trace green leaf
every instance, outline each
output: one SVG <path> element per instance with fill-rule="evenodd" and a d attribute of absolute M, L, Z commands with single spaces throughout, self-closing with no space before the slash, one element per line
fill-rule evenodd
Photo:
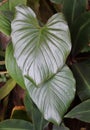
<path fill-rule="evenodd" d="M 43 117 L 39 110 L 38 109 L 33 103 L 29 95 L 27 94 L 26 94 L 24 102 L 26 109 L 28 115 L 31 120 L 32 120 L 33 124 L 33 129 L 36 130 L 42 130 L 47 122 L 46 121 Z"/>
<path fill-rule="evenodd" d="M 86 122 L 90 123 L 90 99 L 88 100 L 87 100 L 80 104 L 74 108 L 68 113 L 66 113 L 68 114 L 64 116 L 67 118 L 75 118 L 80 120 Z"/>
<path fill-rule="evenodd" d="M 90 70 L 90 60 L 85 61 L 74 64 L 72 67 L 72 70 L 76 79 L 77 87 L 77 92 L 79 96 L 82 101 L 88 99 L 90 99 L 90 72 L 89 74 Z"/>
<path fill-rule="evenodd" d="M 12 11 L 14 11 L 16 6 L 19 5 L 24 4 L 22 5 L 26 5 L 27 1 L 28 0 L 11 0 L 7 1 L 9 2 L 9 9 Z"/>
<path fill-rule="evenodd" d="M 71 27 L 72 23 L 75 22 L 76 19 L 80 17 L 80 15 L 86 11 L 86 6 L 87 0 L 64 0 L 63 8 L 63 12 L 67 20 L 70 27 Z"/>
<path fill-rule="evenodd" d="M 68 67 L 66 66 L 64 66 L 59 73 L 58 73 L 54 76 L 52 77 L 38 88 L 34 87 L 36 86 L 31 82 L 29 81 L 31 80 L 25 79 L 25 81 L 26 87 L 28 91 L 30 96 L 41 112 L 44 116 L 44 118 L 50 122 L 54 123 L 55 124 L 60 124 L 61 120 L 62 122 L 63 117 L 71 103 L 74 97 L 75 93 L 75 81 L 73 77 L 72 73 Z"/>
<path fill-rule="evenodd" d="M 69 130 L 69 128 L 68 128 L 63 124 L 59 125 L 61 126 L 53 126 L 53 130 Z"/>
<path fill-rule="evenodd" d="M 21 87 L 25 88 L 24 85 L 25 87 L 23 76 L 21 71 L 16 62 L 15 57 L 14 59 L 13 48 L 12 43 L 8 44 L 8 45 L 6 49 L 5 63 L 7 70 L 10 75 Z"/>
<path fill-rule="evenodd" d="M 10 35 L 11 31 L 11 23 L 9 19 L 3 15 L 4 14 L 0 12 L 0 31 L 7 35 Z"/>
<path fill-rule="evenodd" d="M 81 52 L 85 51 L 89 51 L 90 49 L 89 43 L 90 41 L 90 12 L 88 12 L 84 13 L 81 17 L 79 17 L 73 25 L 72 28 L 71 35 L 72 33 L 72 38 L 73 48 L 72 53 L 75 55 Z"/>
<path fill-rule="evenodd" d="M 0 101 L 2 99 L 9 94 L 11 90 L 15 87 L 16 83 L 13 79 L 9 79 L 6 83 L 5 85 L 0 88 Z"/>
<path fill-rule="evenodd" d="M 54 3 L 59 4 L 63 3 L 64 0 L 49 0 Z"/>
<path fill-rule="evenodd" d="M 0 130 L 33 130 L 32 127 L 31 123 L 23 120 L 13 119 L 9 119 L 11 120 L 6 120 L 2 122 L 0 122 Z"/>
<path fill-rule="evenodd" d="M 16 9 L 17 13 L 15 18 L 13 22 L 12 23 L 12 38 L 14 49 L 14 55 L 18 64 L 22 71 L 24 76 L 28 77 L 36 86 L 42 83 L 46 80 L 47 80 L 52 76 L 57 73 L 58 69 L 59 71 L 65 63 L 68 55 L 69 55 L 71 49 L 71 45 L 69 29 L 67 24 L 62 13 L 58 13 L 52 16 L 44 26 L 42 27 L 39 25 L 35 15 L 33 11 L 28 7 L 22 6 L 17 6 Z"/>
<path fill-rule="evenodd" d="M 15 7 L 20 4 L 26 5 L 27 1 L 28 0 L 21 0 L 23 1 L 19 0 L 7 0 L 5 3 L 0 6 L 0 11 L 7 11 L 5 10 L 14 12 L 15 11 Z"/>

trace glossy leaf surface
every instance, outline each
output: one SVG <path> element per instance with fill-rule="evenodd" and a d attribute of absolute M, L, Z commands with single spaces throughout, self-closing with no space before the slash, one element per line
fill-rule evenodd
<path fill-rule="evenodd" d="M 14 59 L 13 48 L 12 43 L 11 43 L 7 46 L 5 58 L 5 63 L 7 70 L 10 75 L 21 87 L 25 88 L 24 85 L 25 87 L 24 80 L 22 74 L 22 73 L 16 62 L 15 57 Z"/>
<path fill-rule="evenodd" d="M 86 122 L 90 123 L 90 99 L 88 100 L 87 100 L 83 102 L 71 110 L 65 117 L 71 118 L 75 118 L 80 120 Z"/>
<path fill-rule="evenodd" d="M 42 85 L 38 87 L 40 88 L 36 88 L 34 84 L 27 79 L 25 79 L 26 81 L 25 80 L 26 87 L 28 91 L 30 96 L 34 102 L 37 106 L 44 116 L 45 119 L 56 124 L 59 124 L 61 122 L 64 115 L 71 103 L 74 97 L 75 93 L 75 81 L 73 77 L 72 73 L 68 67 L 66 66 L 64 66 L 61 71 L 56 74 L 56 75 L 52 77 L 47 81 L 43 84 L 40 84 Z"/>
<path fill-rule="evenodd" d="M 71 49 L 71 45 L 70 38 L 69 29 L 64 17 L 62 13 L 58 13 L 52 16 L 48 21 L 43 27 L 40 26 L 37 20 L 35 13 L 28 7 L 22 6 L 17 6 L 16 9 L 17 13 L 15 18 L 13 22 L 12 23 L 12 38 L 14 50 L 14 55 L 18 64 L 22 71 L 24 76 L 28 77 L 36 86 L 42 83 L 46 80 L 47 80 L 52 76 L 57 73 L 57 71 L 61 69 L 64 64 L 65 64 L 67 56 L 69 55 Z"/>
<path fill-rule="evenodd" d="M 0 88 L 0 100 L 7 96 L 15 86 L 16 84 L 16 83 L 13 79 L 9 79 L 6 83 L 5 85 Z"/>
<path fill-rule="evenodd" d="M 77 87 L 77 92 L 81 100 L 83 100 L 90 99 L 90 72 L 89 74 L 90 70 L 90 60 L 88 60 L 86 61 L 77 63 L 72 66 L 72 68 L 74 75 L 76 79 Z"/>
<path fill-rule="evenodd" d="M 13 119 L 9 119 L 11 120 L 6 120 L 2 122 L 0 122 L 0 130 L 33 130 L 32 127 L 31 123 L 23 120 Z"/>

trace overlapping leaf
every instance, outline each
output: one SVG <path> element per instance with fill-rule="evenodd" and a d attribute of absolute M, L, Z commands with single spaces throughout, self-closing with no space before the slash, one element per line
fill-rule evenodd
<path fill-rule="evenodd" d="M 75 0 L 64 0 L 63 8 L 63 12 L 67 20 L 70 27 L 71 27 L 72 23 L 76 21 L 75 20 L 79 17 L 80 17 L 80 15 L 86 11 L 86 0 L 77 0 L 79 1 Z"/>
<path fill-rule="evenodd" d="M 71 118 L 75 118 L 80 120 L 86 122 L 90 123 L 90 99 L 88 100 L 87 100 L 83 102 L 71 110 L 65 117 Z"/>
<path fill-rule="evenodd" d="M 16 83 L 13 79 L 9 79 L 6 83 L 5 85 L 0 88 L 0 100 L 7 96 L 15 86 L 16 84 Z"/>
<path fill-rule="evenodd" d="M 73 48 L 72 53 L 75 55 L 79 53 L 79 52 L 83 52 L 88 51 L 90 50 L 89 41 L 90 43 L 90 12 L 88 12 L 84 13 L 81 17 L 79 17 L 73 25 L 72 28 L 72 32 L 71 30 L 72 36 Z"/>
<path fill-rule="evenodd" d="M 22 120 L 14 119 L 10 119 L 12 120 L 6 120 L 2 122 L 0 122 L 0 130 L 34 130 L 32 128 L 32 124 L 29 122 Z"/>
<path fill-rule="evenodd" d="M 61 4 L 64 0 L 51 0 L 49 1 L 53 2 L 57 4 Z"/>
<path fill-rule="evenodd" d="M 17 13 L 15 18 L 13 22 L 12 23 L 12 38 L 14 50 L 14 54 L 19 67 L 20 67 L 22 71 L 24 76 L 28 77 L 34 84 L 38 85 L 42 83 L 46 80 L 47 80 L 52 76 L 57 73 L 58 69 L 59 71 L 65 63 L 66 59 L 70 52 L 71 48 L 70 36 L 68 26 L 62 13 L 58 13 L 54 15 L 48 20 L 47 24 L 42 27 L 39 24 L 33 11 L 28 7 L 22 6 L 17 6 L 16 9 Z"/>
<path fill-rule="evenodd" d="M 74 97 L 75 93 L 75 81 L 73 77 L 72 73 L 68 67 L 66 66 L 64 66 L 61 71 L 51 78 L 43 84 L 38 88 L 36 88 L 36 86 L 31 82 L 29 81 L 31 80 L 25 79 L 25 81 L 26 87 L 28 91 L 30 96 L 34 102 L 37 106 L 44 116 L 45 119 L 56 124 L 59 124 L 62 120 L 64 115 L 71 103 Z"/>
<path fill-rule="evenodd" d="M 22 74 L 22 73 L 16 62 L 15 57 L 14 59 L 13 48 L 12 43 L 10 43 L 7 47 L 6 51 L 5 62 L 5 63 L 7 70 L 12 78 L 22 87 L 25 88 L 24 85 L 25 87 L 24 80 Z"/>
<path fill-rule="evenodd" d="M 86 60 L 88 61 L 82 61 L 84 62 L 77 63 L 72 66 L 72 69 L 74 73 L 76 79 L 77 87 L 77 92 L 81 100 L 83 100 L 90 99 L 90 60 Z"/>

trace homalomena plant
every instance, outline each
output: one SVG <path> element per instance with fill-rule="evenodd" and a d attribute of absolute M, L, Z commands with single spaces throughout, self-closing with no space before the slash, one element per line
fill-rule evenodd
<path fill-rule="evenodd" d="M 50 129 L 55 130 L 69 130 L 62 123 L 64 117 L 67 118 L 76 118 L 86 122 L 90 122 L 90 117 L 88 116 L 90 113 L 90 108 L 88 107 L 90 103 L 90 83 L 89 78 L 90 74 L 86 73 L 86 76 L 83 68 L 88 66 L 87 70 L 86 68 L 87 73 L 90 69 L 90 60 L 88 57 L 82 62 L 77 60 L 83 58 L 82 53 L 87 52 L 87 55 L 89 55 L 89 48 L 88 44 L 90 39 L 90 11 L 86 12 L 86 6 L 87 0 L 80 1 L 82 0 L 75 1 L 77 0 L 66 0 L 68 1 L 63 0 L 59 1 L 60 0 L 52 0 L 52 2 L 61 3 L 63 4 L 62 13 L 60 12 L 55 14 L 48 20 L 46 24 L 43 25 L 39 20 L 32 9 L 24 5 L 17 6 L 21 2 L 11 3 L 8 13 L 13 12 L 11 15 L 11 21 L 9 20 L 10 16 L 4 14 L 3 11 L 4 7 L 1 10 L 1 14 L 2 22 L 5 17 L 6 23 L 1 22 L 1 27 L 1 31 L 8 35 L 11 35 L 12 39 L 6 50 L 6 67 L 12 78 L 21 86 L 28 92 L 25 99 L 25 103 L 27 114 L 30 108 L 29 116 L 31 116 L 33 124 L 29 122 L 18 120 L 8 120 L 0 123 L 0 128 L 3 130 L 6 128 L 10 129 L 14 128 L 14 130 L 19 129 L 32 130 L 43 130 L 47 121 L 52 123 L 55 125 Z M 75 79 L 76 79 L 78 96 L 80 97 L 81 101 L 86 100 L 82 103 L 66 114 L 67 111 L 75 96 L 75 92 L 76 88 Z M 16 126 L 17 121 L 21 122 Z M 21 4 L 25 4 L 25 0 Z M 16 6 L 16 14 L 14 8 Z M 86 114 L 87 117 L 83 119 Z M 74 80 L 73 72 L 75 76 Z M 85 105 L 87 107 L 81 107 Z M 55 126 L 59 124 L 61 126 Z M 13 17 L 15 19 L 12 21 Z M 5 6 L 8 6 L 7 3 Z M 24 127 L 21 125 L 24 124 Z M 3 24 L 4 28 L 2 28 Z M 70 67 L 69 69 L 68 64 Z M 82 86 L 79 85 L 82 84 Z"/>

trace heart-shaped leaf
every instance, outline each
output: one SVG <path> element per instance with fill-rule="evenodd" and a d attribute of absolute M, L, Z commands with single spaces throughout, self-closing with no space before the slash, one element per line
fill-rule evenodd
<path fill-rule="evenodd" d="M 24 76 L 28 77 L 34 84 L 38 85 L 47 80 L 52 76 L 57 73 L 58 69 L 59 71 L 65 63 L 66 59 L 70 52 L 71 48 L 71 44 L 69 30 L 67 23 L 62 13 L 58 13 L 54 15 L 48 20 L 47 24 L 42 27 L 39 24 L 33 11 L 28 7 L 23 6 L 19 6 L 17 7 L 16 8 L 16 16 L 13 22 L 12 23 L 12 38 L 14 50 L 14 54 L 19 67 L 20 67 L 22 71 Z"/>
<path fill-rule="evenodd" d="M 25 89 L 25 88 L 24 85 L 25 87 L 24 80 L 22 74 L 22 73 L 16 62 L 15 57 L 14 59 L 13 48 L 12 43 L 9 43 L 6 49 L 5 62 L 6 67 L 8 72 L 10 75 L 21 87 Z"/>
<path fill-rule="evenodd" d="M 33 130 L 32 124 L 29 122 L 23 120 L 13 119 L 9 119 L 11 120 L 7 120 L 0 122 L 0 130 Z"/>
<path fill-rule="evenodd" d="M 72 73 L 68 67 L 66 66 L 64 66 L 59 73 L 58 73 L 54 76 L 49 79 L 43 84 L 41 86 L 37 88 L 35 86 L 32 82 L 29 81 L 31 80 L 25 79 L 25 81 L 26 87 L 28 91 L 30 96 L 34 102 L 37 106 L 44 116 L 45 119 L 53 123 L 58 124 L 61 122 L 63 117 L 71 103 L 74 97 L 75 93 L 75 81 L 73 77 Z"/>
<path fill-rule="evenodd" d="M 68 114 L 64 116 L 67 118 L 75 118 L 80 120 L 86 122 L 90 123 L 90 99 L 88 100 L 87 100 L 83 102 L 74 108 L 68 113 L 66 113 Z"/>

